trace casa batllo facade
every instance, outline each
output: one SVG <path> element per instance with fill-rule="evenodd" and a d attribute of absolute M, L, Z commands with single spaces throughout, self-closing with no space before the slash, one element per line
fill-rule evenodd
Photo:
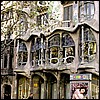
<path fill-rule="evenodd" d="M 48 1 L 36 1 L 38 2 L 33 1 L 33 4 L 37 5 L 37 9 L 38 15 L 34 18 L 29 18 L 26 14 L 22 14 L 17 25 L 17 29 L 14 33 L 20 33 L 21 35 L 16 38 L 12 44 L 2 56 L 1 61 L 1 98 L 5 98 L 7 97 L 15 99 L 22 99 L 23 95 L 26 99 L 32 91 L 33 94 L 33 99 L 71 99 L 75 89 L 78 86 L 86 88 L 86 92 L 87 98 L 92 99 L 99 99 L 99 1 L 64 1 L 60 3 L 59 9 L 61 9 L 61 20 L 56 20 L 50 19 L 48 12 L 47 14 L 48 6 Z M 29 8 L 31 12 L 32 5 L 30 4 L 27 9 L 24 5 L 21 9 L 29 14 Z M 31 26 L 31 24 L 27 24 L 28 20 L 31 23 L 35 23 L 37 27 L 33 28 Z M 16 18 L 17 14 L 14 14 L 14 18 Z"/>

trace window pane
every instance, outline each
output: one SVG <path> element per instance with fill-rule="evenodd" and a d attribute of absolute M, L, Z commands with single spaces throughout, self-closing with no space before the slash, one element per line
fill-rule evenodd
<path fill-rule="evenodd" d="M 24 52 L 23 55 L 23 59 L 24 57 L 23 62 L 27 62 L 27 56 L 28 58 L 27 53 L 28 52 Z"/>
<path fill-rule="evenodd" d="M 73 11 L 72 7 L 74 6 L 70 5 L 72 6 L 64 7 L 64 21 L 67 20 L 72 20 L 72 11 L 73 13 L 72 9 Z"/>
<path fill-rule="evenodd" d="M 72 38 L 69 34 L 65 33 L 65 35 L 63 35 L 62 41 L 63 41 L 62 45 L 65 46 L 69 46 L 74 45 L 74 42 Z"/>
<path fill-rule="evenodd" d="M 94 12 L 94 3 L 91 1 L 84 1 L 84 6 L 83 8 L 80 1 L 80 18 L 82 18 L 82 14 L 86 15 L 85 16 L 85 19 L 89 20 L 89 19 L 93 18 Z"/>
<path fill-rule="evenodd" d="M 52 47 L 50 50 L 52 55 L 50 56 L 53 58 L 59 57 L 58 56 L 58 48 L 56 47 Z"/>
<path fill-rule="evenodd" d="M 49 42 L 48 46 L 49 44 L 49 47 L 54 46 L 59 46 L 60 44 L 60 36 L 58 35 L 56 35 L 50 38 L 48 44 Z"/>
<path fill-rule="evenodd" d="M 92 32 L 89 28 L 85 28 L 84 33 L 84 48 L 83 46 L 84 52 L 83 50 L 84 56 L 83 54 L 84 58 L 83 56 L 84 59 L 84 62 L 89 62 L 94 60 L 96 55 L 95 56 L 96 52 L 96 41 L 94 36 Z M 79 51 L 81 60 L 82 60 L 82 36 L 80 33 L 81 38 L 80 36 L 80 43 L 81 41 L 80 46 L 80 53 Z"/>

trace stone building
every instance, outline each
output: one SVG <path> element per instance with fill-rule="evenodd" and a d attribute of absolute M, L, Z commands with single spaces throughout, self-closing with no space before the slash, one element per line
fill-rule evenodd
<path fill-rule="evenodd" d="M 49 14 L 47 13 L 48 7 L 48 2 L 46 1 L 37 1 L 36 4 L 38 9 L 37 10 L 38 14 L 37 16 L 33 18 L 29 18 L 26 14 L 21 14 L 23 15 L 19 18 L 22 23 L 19 23 L 21 26 L 17 32 L 21 33 L 21 36 L 18 37 L 14 40 L 13 45 L 13 55 L 12 60 L 5 60 L 8 61 L 6 62 L 12 61 L 12 67 L 7 63 L 4 62 L 4 58 L 7 59 L 7 56 L 9 59 L 9 53 L 5 53 L 8 55 L 3 57 L 2 58 L 2 63 L 8 65 L 2 65 L 1 70 L 5 70 L 5 69 L 10 67 L 14 70 L 12 75 L 6 74 L 2 71 L 1 75 L 2 77 L 1 91 L 1 96 L 2 98 L 6 97 L 5 94 L 9 94 L 10 96 L 8 97 L 13 98 L 22 99 L 23 96 L 28 97 L 31 92 L 33 93 L 33 98 L 36 99 L 71 99 L 74 92 L 77 87 L 77 86 L 82 87 L 86 89 L 85 95 L 90 99 L 98 99 L 99 97 L 99 1 L 67 1 L 59 2 L 62 4 L 58 7 L 61 11 L 62 20 L 54 20 L 49 18 Z M 29 8 L 24 8 L 23 6 L 22 10 L 28 12 L 28 9 L 31 9 L 32 12 L 32 6 L 30 2 Z M 31 23 L 35 23 L 37 27 L 33 28 L 31 26 L 31 24 L 27 24 L 28 20 Z M 10 92 L 6 90 L 9 88 Z M 7 93 L 4 92 L 6 91 Z"/>

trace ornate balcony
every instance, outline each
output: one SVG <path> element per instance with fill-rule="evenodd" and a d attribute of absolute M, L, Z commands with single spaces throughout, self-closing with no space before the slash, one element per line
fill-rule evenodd
<path fill-rule="evenodd" d="M 51 32 L 55 30 L 56 29 L 62 29 L 69 28 L 73 28 L 73 24 L 71 20 L 61 21 L 57 21 L 53 20 L 48 28 L 48 26 L 46 27 L 47 26 L 43 26 L 45 27 L 44 31 L 48 33 L 48 31 Z M 45 31 L 45 29 L 46 29 L 46 30 Z"/>

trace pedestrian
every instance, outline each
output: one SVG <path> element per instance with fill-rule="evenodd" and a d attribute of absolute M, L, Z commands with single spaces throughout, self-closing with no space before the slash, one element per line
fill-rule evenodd
<path fill-rule="evenodd" d="M 28 100 L 33 100 L 33 93 L 29 93 L 31 94 L 29 95 Z"/>

